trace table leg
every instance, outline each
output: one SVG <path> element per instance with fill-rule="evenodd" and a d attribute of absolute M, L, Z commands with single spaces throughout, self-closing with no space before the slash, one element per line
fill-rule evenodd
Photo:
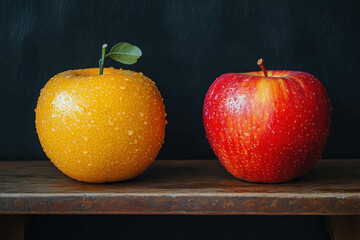
<path fill-rule="evenodd" d="M 19 215 L 0 215 L 0 239 L 5 240 L 24 240 L 26 236 L 27 231 L 29 224 L 29 216 Z"/>
<path fill-rule="evenodd" d="M 347 216 L 326 216 L 325 218 L 327 227 L 331 240 L 359 240 L 360 238 L 360 215 L 351 215 Z"/>

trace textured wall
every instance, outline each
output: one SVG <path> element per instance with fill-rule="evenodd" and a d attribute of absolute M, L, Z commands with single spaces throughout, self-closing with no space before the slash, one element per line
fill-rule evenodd
<path fill-rule="evenodd" d="M 98 66 L 102 43 L 112 45 L 120 41 L 128 41 L 140 47 L 144 55 L 136 65 L 125 67 L 142 72 L 155 81 L 164 98 L 168 116 L 165 144 L 159 155 L 159 159 L 179 159 L 214 158 L 205 138 L 202 123 L 202 105 L 206 91 L 216 77 L 224 73 L 258 70 L 256 60 L 260 57 L 264 58 L 269 69 L 299 70 L 311 73 L 320 79 L 328 90 L 333 104 L 333 122 L 330 139 L 323 157 L 359 157 L 360 111 L 360 94 L 359 59 L 360 43 L 360 1 L 257 1 L 251 0 L 241 1 L 209 0 L 183 1 L 179 0 L 147 1 L 23 1 L 4 1 L 0 2 L 0 85 L 0 108 L 3 116 L 0 120 L 1 139 L 0 159 L 45 159 L 36 135 L 34 125 L 34 110 L 39 91 L 52 76 L 64 70 Z M 105 66 L 124 67 L 119 63 L 109 59 Z"/>

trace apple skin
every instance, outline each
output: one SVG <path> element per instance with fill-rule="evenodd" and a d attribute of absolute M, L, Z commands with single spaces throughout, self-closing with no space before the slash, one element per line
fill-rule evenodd
<path fill-rule="evenodd" d="M 210 87 L 205 97 L 203 111 L 203 121 L 207 137 L 211 147 L 222 164 L 231 174 L 240 179 L 252 182 L 274 183 L 285 182 L 306 174 L 311 170 L 320 158 L 328 139 L 331 122 L 331 114 L 332 110 L 329 97 L 325 88 L 318 79 L 307 73 L 295 71 L 267 71 L 268 78 L 261 71 L 246 73 L 230 73 L 220 76 Z"/>

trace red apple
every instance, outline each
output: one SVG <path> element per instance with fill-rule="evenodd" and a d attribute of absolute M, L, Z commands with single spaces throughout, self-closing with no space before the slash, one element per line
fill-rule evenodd
<path fill-rule="evenodd" d="M 237 178 L 253 182 L 264 182 L 269 183 L 286 182 L 303 175 L 310 171 L 321 157 L 328 138 L 331 121 L 331 104 L 326 90 L 319 80 L 308 73 L 296 71 L 267 71 L 261 58 L 257 63 L 264 71 L 244 73 L 230 73 L 220 76 L 210 87 L 205 98 L 203 110 L 203 118 L 206 134 L 211 147 L 224 167 Z"/>

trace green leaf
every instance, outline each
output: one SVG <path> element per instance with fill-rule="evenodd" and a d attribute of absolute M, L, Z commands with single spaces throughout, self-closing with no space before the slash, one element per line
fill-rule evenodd
<path fill-rule="evenodd" d="M 115 60 L 124 64 L 132 64 L 136 63 L 138 59 L 142 56 L 142 52 L 141 51 L 138 47 L 126 42 L 122 42 L 113 46 L 110 51 L 106 56 L 108 56 Z"/>

